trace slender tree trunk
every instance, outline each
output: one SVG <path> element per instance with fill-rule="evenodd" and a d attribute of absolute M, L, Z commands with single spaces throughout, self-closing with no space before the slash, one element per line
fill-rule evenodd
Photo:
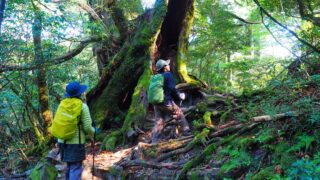
<path fill-rule="evenodd" d="M 32 28 L 32 30 L 34 45 L 35 60 L 36 64 L 40 67 L 37 71 L 37 80 L 39 96 L 39 107 L 43 122 L 43 126 L 45 130 L 46 135 L 50 135 L 47 131 L 47 129 L 52 120 L 51 112 L 49 108 L 48 95 L 47 85 L 46 78 L 46 68 L 44 65 L 44 57 L 41 44 L 42 23 L 41 14 L 40 10 L 33 3 L 34 9 L 34 14 L 35 12 L 34 20 Z"/>
<path fill-rule="evenodd" d="M 2 28 L 1 30 L 3 19 L 4 13 L 6 0 L 0 0 L 0 35 L 1 33 L 1 32 Z"/>

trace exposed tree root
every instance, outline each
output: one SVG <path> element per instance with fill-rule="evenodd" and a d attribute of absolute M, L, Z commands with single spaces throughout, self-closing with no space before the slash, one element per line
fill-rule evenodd
<path fill-rule="evenodd" d="M 197 165 L 202 162 L 205 157 L 207 156 L 214 150 L 219 146 L 228 143 L 234 139 L 234 138 L 239 136 L 244 133 L 252 129 L 258 125 L 259 123 L 257 122 L 244 127 L 235 134 L 231 136 L 230 136 L 223 140 L 217 143 L 213 143 L 211 144 L 207 147 L 205 149 L 202 153 L 191 161 L 184 165 L 182 170 L 181 171 L 176 177 L 175 179 L 177 180 L 184 179 L 187 172 L 193 167 Z"/>
<path fill-rule="evenodd" d="M 193 139 L 186 147 L 177 149 L 173 151 L 167 152 L 169 153 L 164 154 L 156 159 L 155 162 L 160 162 L 165 160 L 175 155 L 176 155 L 188 152 L 189 151 L 196 145 L 199 143 L 207 136 L 208 132 L 207 130 L 203 130 L 203 132 L 199 134 L 195 137 Z"/>
<path fill-rule="evenodd" d="M 143 160 L 154 159 L 158 157 L 158 156 L 162 156 L 162 154 L 167 152 L 171 152 L 177 149 L 181 148 L 185 146 L 192 140 L 193 136 L 189 136 L 181 139 L 175 139 L 167 142 L 163 142 L 155 144 L 140 143 L 133 149 L 135 149 L 133 153 L 134 158 L 137 159 Z"/>
<path fill-rule="evenodd" d="M 252 130 L 260 124 L 275 120 L 281 120 L 297 115 L 297 112 L 289 112 L 272 115 L 273 116 L 268 115 L 253 117 L 248 123 L 243 123 L 235 120 L 230 122 L 218 125 L 206 126 L 208 128 L 203 128 L 202 132 L 194 136 L 189 136 L 158 143 L 154 144 L 140 143 L 135 147 L 131 148 L 132 152 L 116 164 L 123 168 L 123 171 L 139 171 L 146 173 L 153 169 L 157 171 L 168 170 L 172 170 L 174 175 L 177 171 L 178 173 L 175 179 L 184 179 L 190 170 L 200 164 L 209 155 L 220 146 L 227 144 L 243 134 Z M 185 163 L 185 160 L 172 160 L 176 162 L 168 162 L 162 162 L 173 157 L 180 157 L 176 155 L 186 154 L 186 153 L 190 152 L 191 157 L 189 162 Z M 204 144 L 206 147 L 202 152 L 194 154 L 190 151 L 200 144 Z M 211 174 L 212 176 L 216 176 L 217 172 L 215 175 Z M 191 107 L 192 111 L 195 109 Z"/>

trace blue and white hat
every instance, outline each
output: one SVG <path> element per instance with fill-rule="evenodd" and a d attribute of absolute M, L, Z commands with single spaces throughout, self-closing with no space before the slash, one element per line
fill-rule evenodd
<path fill-rule="evenodd" d="M 170 64 L 170 59 L 166 60 L 160 59 L 156 62 L 156 71 L 160 71 L 163 67 Z"/>

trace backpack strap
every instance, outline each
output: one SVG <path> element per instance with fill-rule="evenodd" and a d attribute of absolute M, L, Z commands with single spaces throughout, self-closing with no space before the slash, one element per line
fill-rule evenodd
<path fill-rule="evenodd" d="M 80 131 L 80 124 L 81 124 L 81 115 L 82 115 L 82 108 L 84 107 L 82 106 L 81 111 L 78 117 L 77 117 L 78 119 L 79 144 L 81 144 L 81 131 Z M 83 104 L 82 104 L 83 105 Z"/>
<path fill-rule="evenodd" d="M 79 144 L 81 144 L 81 137 L 80 124 L 81 123 L 80 119 L 81 113 L 78 117 L 79 121 L 78 120 L 78 125 L 79 139 Z"/>

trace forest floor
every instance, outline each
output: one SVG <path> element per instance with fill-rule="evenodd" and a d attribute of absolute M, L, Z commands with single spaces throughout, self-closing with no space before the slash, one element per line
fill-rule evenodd
<path fill-rule="evenodd" d="M 132 145 L 121 144 L 112 152 L 98 150 L 101 143 L 97 142 L 95 152 L 94 179 L 145 179 L 272 179 L 302 179 L 306 178 L 319 179 L 320 175 L 320 92 L 320 77 L 316 77 L 308 81 L 290 81 L 282 82 L 261 90 L 248 93 L 235 97 L 229 94 L 221 95 L 210 95 L 193 107 L 185 107 L 184 110 L 188 121 L 192 127 L 192 135 L 186 137 L 180 136 L 173 138 L 168 138 L 161 142 L 154 144 L 150 144 L 150 129 L 141 129 L 145 132 L 139 137 L 140 141 Z M 83 179 L 92 179 L 92 148 L 88 144 L 87 149 L 87 157 L 84 163 Z M 59 179 L 63 179 L 65 166 L 60 161 L 54 161 L 56 175 L 58 174 Z M 175 123 L 170 122 L 167 128 L 174 127 Z"/>
<path fill-rule="evenodd" d="M 294 179 L 319 179 L 320 175 L 320 101 L 319 78 L 318 77 L 307 82 L 290 81 L 271 87 L 237 97 L 226 95 L 210 95 L 203 101 L 199 102 L 196 106 L 183 108 L 192 129 L 193 135 L 185 137 L 181 136 L 165 139 L 161 142 L 154 144 L 150 144 L 150 129 L 143 134 L 139 138 L 144 140 L 131 147 L 121 145 L 113 152 L 102 151 L 95 156 L 95 179 L 102 179 L 141 179 L 283 179 L 287 178 Z M 89 153 L 85 162 L 84 179 L 92 178 L 91 170 L 92 166 L 92 153 Z"/>

